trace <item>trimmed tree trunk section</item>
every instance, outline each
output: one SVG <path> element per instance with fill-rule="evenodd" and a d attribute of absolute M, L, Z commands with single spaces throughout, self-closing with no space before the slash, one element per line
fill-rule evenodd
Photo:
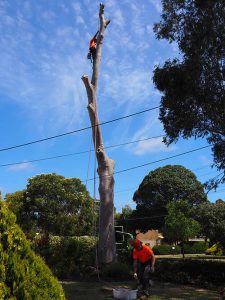
<path fill-rule="evenodd" d="M 98 115 L 97 108 L 97 91 L 99 72 L 99 67 L 101 59 L 101 53 L 105 29 L 110 22 L 109 20 L 105 20 L 104 15 L 104 5 L 100 4 L 99 14 L 100 24 L 100 28 L 97 40 L 96 57 L 93 62 L 93 67 L 92 80 L 90 81 L 87 75 L 83 75 L 82 79 L 85 86 L 88 98 L 88 110 L 92 128 L 92 133 L 94 144 L 95 152 L 98 164 L 99 185 L 100 203 L 100 211 L 99 234 L 98 257 L 100 264 L 105 264 L 113 262 L 116 258 L 115 236 L 114 227 L 114 176 L 113 178 L 115 162 L 108 157 L 104 148 Z"/>

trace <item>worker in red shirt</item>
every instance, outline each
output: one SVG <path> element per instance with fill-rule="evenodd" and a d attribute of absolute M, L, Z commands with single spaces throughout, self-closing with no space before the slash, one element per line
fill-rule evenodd
<path fill-rule="evenodd" d="M 139 280 L 142 286 L 143 292 L 146 296 L 149 296 L 149 286 L 150 274 L 154 272 L 155 262 L 155 256 L 152 249 L 148 246 L 144 244 L 139 240 L 135 239 L 130 241 L 131 246 L 133 246 L 133 260 L 134 274 L 134 278 Z"/>
<path fill-rule="evenodd" d="M 91 59 L 91 63 L 92 62 L 95 60 L 96 56 L 97 40 L 99 32 L 98 30 L 97 32 L 94 36 L 90 41 L 89 46 L 89 52 L 87 56 L 88 59 Z"/>

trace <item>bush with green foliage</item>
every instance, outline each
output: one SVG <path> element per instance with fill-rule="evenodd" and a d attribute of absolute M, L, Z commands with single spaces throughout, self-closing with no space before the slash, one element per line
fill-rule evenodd
<path fill-rule="evenodd" d="M 190 243 L 184 244 L 184 252 L 187 254 L 200 254 L 205 253 L 205 252 L 208 247 L 208 243 L 206 243 L 203 241 L 198 241 L 191 244 Z"/>
<path fill-rule="evenodd" d="M 161 245 L 157 245 L 153 246 L 153 250 L 155 255 L 165 255 L 176 254 L 180 254 L 181 252 L 181 248 L 178 246 L 174 246 L 167 244 L 163 244 Z"/>
<path fill-rule="evenodd" d="M 206 250 L 209 244 L 202 241 L 197 241 L 199 242 L 194 242 L 193 244 L 189 243 L 185 243 L 184 246 L 184 252 L 187 254 L 198 254 L 205 253 Z M 161 255 L 180 254 L 181 252 L 181 247 L 179 246 L 174 246 L 167 244 L 163 244 L 161 245 L 157 245 L 153 247 L 153 250 L 156 255 Z"/>
<path fill-rule="evenodd" d="M 22 231 L 15 222 L 16 218 L 14 214 L 8 210 L 7 206 L 0 200 L 0 299 L 22 300 L 37 299 L 43 299 L 47 300 L 53 299 L 58 300 L 65 299 L 64 293 L 62 287 L 54 277 L 49 269 L 40 257 L 35 255 L 35 254 L 31 249 L 30 245 Z"/>
<path fill-rule="evenodd" d="M 51 236 L 47 237 L 44 235 L 39 235 L 35 238 L 33 246 L 36 252 L 42 256 L 55 275 L 60 278 L 67 278 L 79 276 L 85 271 L 86 267 L 95 265 L 95 257 L 96 243 L 97 241 L 95 237 L 86 236 L 78 237 L 67 237 Z"/>
<path fill-rule="evenodd" d="M 212 285 L 216 286 L 220 286 L 224 284 L 225 280 L 225 262 L 220 260 L 220 261 L 201 260 L 191 259 L 180 260 L 174 259 L 158 259 L 156 265 L 155 272 L 155 276 L 159 279 L 165 281 L 169 281 L 177 283 L 188 284 L 196 284 L 201 286 L 208 287 Z"/>

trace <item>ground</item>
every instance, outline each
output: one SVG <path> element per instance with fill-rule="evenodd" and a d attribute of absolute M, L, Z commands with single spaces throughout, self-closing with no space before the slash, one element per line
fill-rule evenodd
<path fill-rule="evenodd" d="M 121 283 L 117 282 L 62 282 L 65 292 L 67 300 L 94 300 L 113 299 L 112 294 L 112 289 L 118 287 L 131 287 L 133 283 L 131 282 Z M 175 285 L 167 283 L 154 283 L 154 285 L 151 289 L 151 296 L 144 299 L 166 300 L 171 299 L 175 300 L 180 299 L 186 299 L 215 300 L 220 298 L 218 292 L 189 286 Z"/>

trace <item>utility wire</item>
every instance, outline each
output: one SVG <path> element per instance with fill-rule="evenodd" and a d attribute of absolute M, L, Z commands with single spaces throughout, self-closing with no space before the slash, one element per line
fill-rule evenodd
<path fill-rule="evenodd" d="M 132 218 L 128 219 L 130 218 L 126 219 L 123 219 L 123 221 L 131 221 L 138 220 L 147 219 L 151 219 L 163 217 L 168 216 L 166 215 L 159 215 L 157 216 L 143 217 L 136 218 Z"/>
<path fill-rule="evenodd" d="M 65 154 L 54 156 L 44 158 L 29 160 L 21 162 L 9 163 L 0 165 L 0 167 L 4 167 L 9 166 L 22 164 L 26 163 L 37 162 L 42 161 L 55 159 L 65 157 L 78 155 L 93 152 L 95 151 L 92 148 L 91 150 L 87 150 L 79 152 Z M 135 143 L 140 142 L 146 141 L 152 139 L 158 138 L 161 137 L 165 136 L 163 135 L 157 135 L 159 136 L 155 136 L 143 139 L 136 140 L 128 142 L 117 144 L 109 146 L 103 147 L 106 149 L 113 148 L 126 145 Z"/>
<path fill-rule="evenodd" d="M 183 152 L 179 154 L 168 157 L 154 161 L 153 161 L 143 164 L 128 168 L 114 172 L 115 173 L 113 174 L 105 175 L 101 176 L 102 177 L 109 176 L 111 176 L 115 174 L 119 174 L 125 172 L 129 171 L 146 166 L 160 162 L 177 157 L 191 153 L 207 148 L 212 146 L 210 145 L 208 145 L 203 147 L 193 149 L 185 152 Z M 95 178 L 91 178 L 87 180 L 90 181 L 91 181 Z M 98 178 L 100 178 L 101 177 L 99 176 Z"/>
<path fill-rule="evenodd" d="M 215 194 L 220 193 L 225 191 L 225 189 L 220 189 L 222 190 L 211 191 L 207 194 L 213 194 L 211 193 Z"/>
<path fill-rule="evenodd" d="M 0 152 L 9 150 L 13 149 L 30 145 L 57 138 L 72 134 L 87 130 L 93 128 L 91 127 L 95 127 L 107 124 L 118 121 L 135 116 L 140 114 L 154 110 L 159 108 L 161 106 L 156 106 L 158 107 L 155 107 L 144 110 L 131 114 L 120 117 L 107 121 L 97 124 L 94 126 L 89 126 L 75 130 L 67 132 L 53 136 L 45 138 L 32 141 L 26 143 L 8 147 L 0 149 Z"/>
<path fill-rule="evenodd" d="M 135 191 L 139 188 L 136 187 L 132 187 L 134 188 L 130 188 L 123 190 L 115 191 L 114 194 L 123 193 L 131 191 Z M 211 193 L 215 194 L 225 191 L 225 189 L 221 189 L 220 191 L 220 189 L 215 191 L 211 191 L 207 194 L 213 194 Z"/>
<path fill-rule="evenodd" d="M 114 194 L 126 192 L 134 190 L 137 190 L 138 189 L 137 185 L 136 187 L 131 187 L 121 190 L 115 191 Z M 193 172 L 206 168 L 210 166 L 202 166 L 204 167 L 200 167 L 193 170 L 189 170 L 192 172 Z M 207 174 L 201 174 L 198 176 L 202 176 L 204 175 L 204 176 L 208 174 L 207 172 Z"/>

